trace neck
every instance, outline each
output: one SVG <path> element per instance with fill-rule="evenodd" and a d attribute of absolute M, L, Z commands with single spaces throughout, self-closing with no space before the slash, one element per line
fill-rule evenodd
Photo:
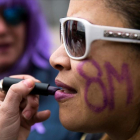
<path fill-rule="evenodd" d="M 105 132 L 107 133 L 111 140 L 140 140 L 140 121 L 139 116 L 140 116 L 138 112 L 136 116 L 136 113 L 133 113 L 133 110 L 131 115 L 130 113 L 129 116 L 120 118 L 120 120 L 117 116 L 115 120 L 114 118 L 113 121 L 110 121 L 110 125 L 108 125 L 108 130 L 107 128 Z"/>
<path fill-rule="evenodd" d="M 128 138 L 125 139 L 121 139 L 123 140 L 140 140 L 140 127 L 139 127 L 135 134 L 130 138 L 126 139 Z M 112 138 L 110 139 L 108 135 L 106 133 L 102 138 L 101 140 L 116 140 L 119 138 L 114 138 L 115 139 Z M 120 139 L 119 139 L 119 140 L 120 140 Z"/>
<path fill-rule="evenodd" d="M 121 130 L 123 129 L 121 129 L 117 131 L 115 130 L 116 131 L 112 133 L 108 133 L 109 137 L 105 137 L 107 138 L 102 140 L 139 140 L 140 140 L 140 126 L 131 128 L 133 126 L 129 127 L 126 127 L 128 128 Z M 110 139 L 109 138 L 110 136 Z"/>

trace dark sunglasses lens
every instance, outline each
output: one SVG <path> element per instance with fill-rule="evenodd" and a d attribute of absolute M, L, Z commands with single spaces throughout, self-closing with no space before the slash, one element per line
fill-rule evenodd
<path fill-rule="evenodd" d="M 13 8 L 8 8 L 4 9 L 3 14 L 3 16 L 6 22 L 11 25 L 17 25 L 22 22 L 25 21 L 26 17 L 25 10 L 23 8 L 19 7 L 11 7 Z"/>
<path fill-rule="evenodd" d="M 85 53 L 86 48 L 84 47 L 86 47 L 85 34 L 85 28 L 84 24 L 78 21 L 71 20 L 67 20 L 69 21 L 66 21 L 64 25 L 65 31 L 65 44 L 66 42 L 67 49 L 70 55 L 74 57 L 80 57 L 84 55 Z"/>

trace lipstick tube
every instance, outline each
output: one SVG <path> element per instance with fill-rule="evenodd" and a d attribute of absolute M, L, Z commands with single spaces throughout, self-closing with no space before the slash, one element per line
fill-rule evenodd
<path fill-rule="evenodd" d="M 30 93 L 30 94 L 34 95 L 38 94 L 36 95 L 42 95 L 46 96 L 50 95 L 54 95 L 57 90 L 59 90 L 59 88 L 51 86 L 49 85 L 51 84 L 45 83 L 35 83 L 35 87 L 33 89 Z M 4 79 L 0 80 L 0 90 L 5 93 L 9 90 L 10 86 L 19 82 L 23 80 L 24 79 L 20 79 L 5 77 Z"/>

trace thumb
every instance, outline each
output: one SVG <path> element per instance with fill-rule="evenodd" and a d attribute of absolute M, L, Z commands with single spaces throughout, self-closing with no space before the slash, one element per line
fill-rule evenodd
<path fill-rule="evenodd" d="M 29 94 L 34 87 L 35 85 L 35 81 L 34 83 L 33 79 L 28 79 L 24 80 L 16 84 L 13 84 L 8 91 L 4 101 L 3 104 L 3 106 L 7 108 L 8 110 L 10 109 L 12 111 L 19 109 L 20 104 L 23 99 L 24 98 Z"/>

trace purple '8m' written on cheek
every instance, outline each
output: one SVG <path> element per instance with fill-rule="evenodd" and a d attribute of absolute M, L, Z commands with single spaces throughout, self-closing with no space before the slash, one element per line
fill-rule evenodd
<path fill-rule="evenodd" d="M 77 69 L 79 73 L 86 81 L 85 94 L 84 96 L 86 104 L 87 104 L 92 111 L 96 112 L 100 112 L 104 110 L 107 106 L 108 104 L 107 91 L 105 86 L 101 79 L 102 75 L 103 75 L 100 67 L 96 61 L 92 60 L 93 61 L 84 61 L 80 63 L 79 64 L 77 68 Z M 101 106 L 92 105 L 88 100 L 88 91 L 90 87 L 91 83 L 92 84 L 95 83 L 99 84 L 99 85 L 101 88 L 103 96 L 103 105 Z M 92 65 L 96 67 L 98 71 L 98 73 L 97 77 L 90 77 L 86 75 L 83 69 L 83 67 L 86 63 L 90 63 L 88 62 L 92 63 Z"/>
<path fill-rule="evenodd" d="M 118 73 L 112 65 L 108 62 L 106 62 L 105 65 L 106 70 L 108 79 L 109 87 L 109 92 L 110 98 L 109 103 L 109 107 L 111 110 L 114 109 L 115 106 L 114 101 L 114 88 L 112 76 L 115 77 L 118 82 L 121 83 L 125 80 L 127 89 L 126 94 L 127 92 L 127 100 L 126 104 L 127 104 L 131 103 L 133 96 L 133 88 L 131 79 L 128 66 L 127 64 L 123 64 L 122 67 L 121 71 L 121 75 L 119 74 Z"/>
<path fill-rule="evenodd" d="M 105 66 L 106 71 L 109 85 L 109 91 L 107 91 L 107 89 L 105 85 L 101 79 L 101 78 L 103 75 L 102 71 L 99 64 L 96 61 L 92 60 L 87 60 L 80 63 L 79 64 L 77 68 L 78 71 L 81 76 L 86 80 L 85 93 L 84 95 L 85 101 L 88 107 L 94 112 L 100 113 L 101 112 L 108 106 L 109 106 L 109 109 L 112 110 L 115 108 L 114 95 L 114 88 L 112 76 L 117 79 L 118 82 L 121 83 L 125 80 L 126 81 L 127 91 L 127 104 L 131 103 L 131 102 L 133 98 L 133 88 L 131 79 L 128 66 L 127 64 L 123 64 L 122 67 L 121 75 L 119 74 L 118 73 L 112 65 L 108 62 L 106 62 L 104 66 Z M 99 85 L 101 89 L 103 97 L 103 105 L 101 106 L 94 105 L 89 102 L 88 99 L 88 92 L 91 85 L 91 84 L 95 84 L 99 84 Z M 97 77 L 90 77 L 84 72 L 83 68 L 86 63 L 90 63 L 96 68 L 98 72 Z"/>

